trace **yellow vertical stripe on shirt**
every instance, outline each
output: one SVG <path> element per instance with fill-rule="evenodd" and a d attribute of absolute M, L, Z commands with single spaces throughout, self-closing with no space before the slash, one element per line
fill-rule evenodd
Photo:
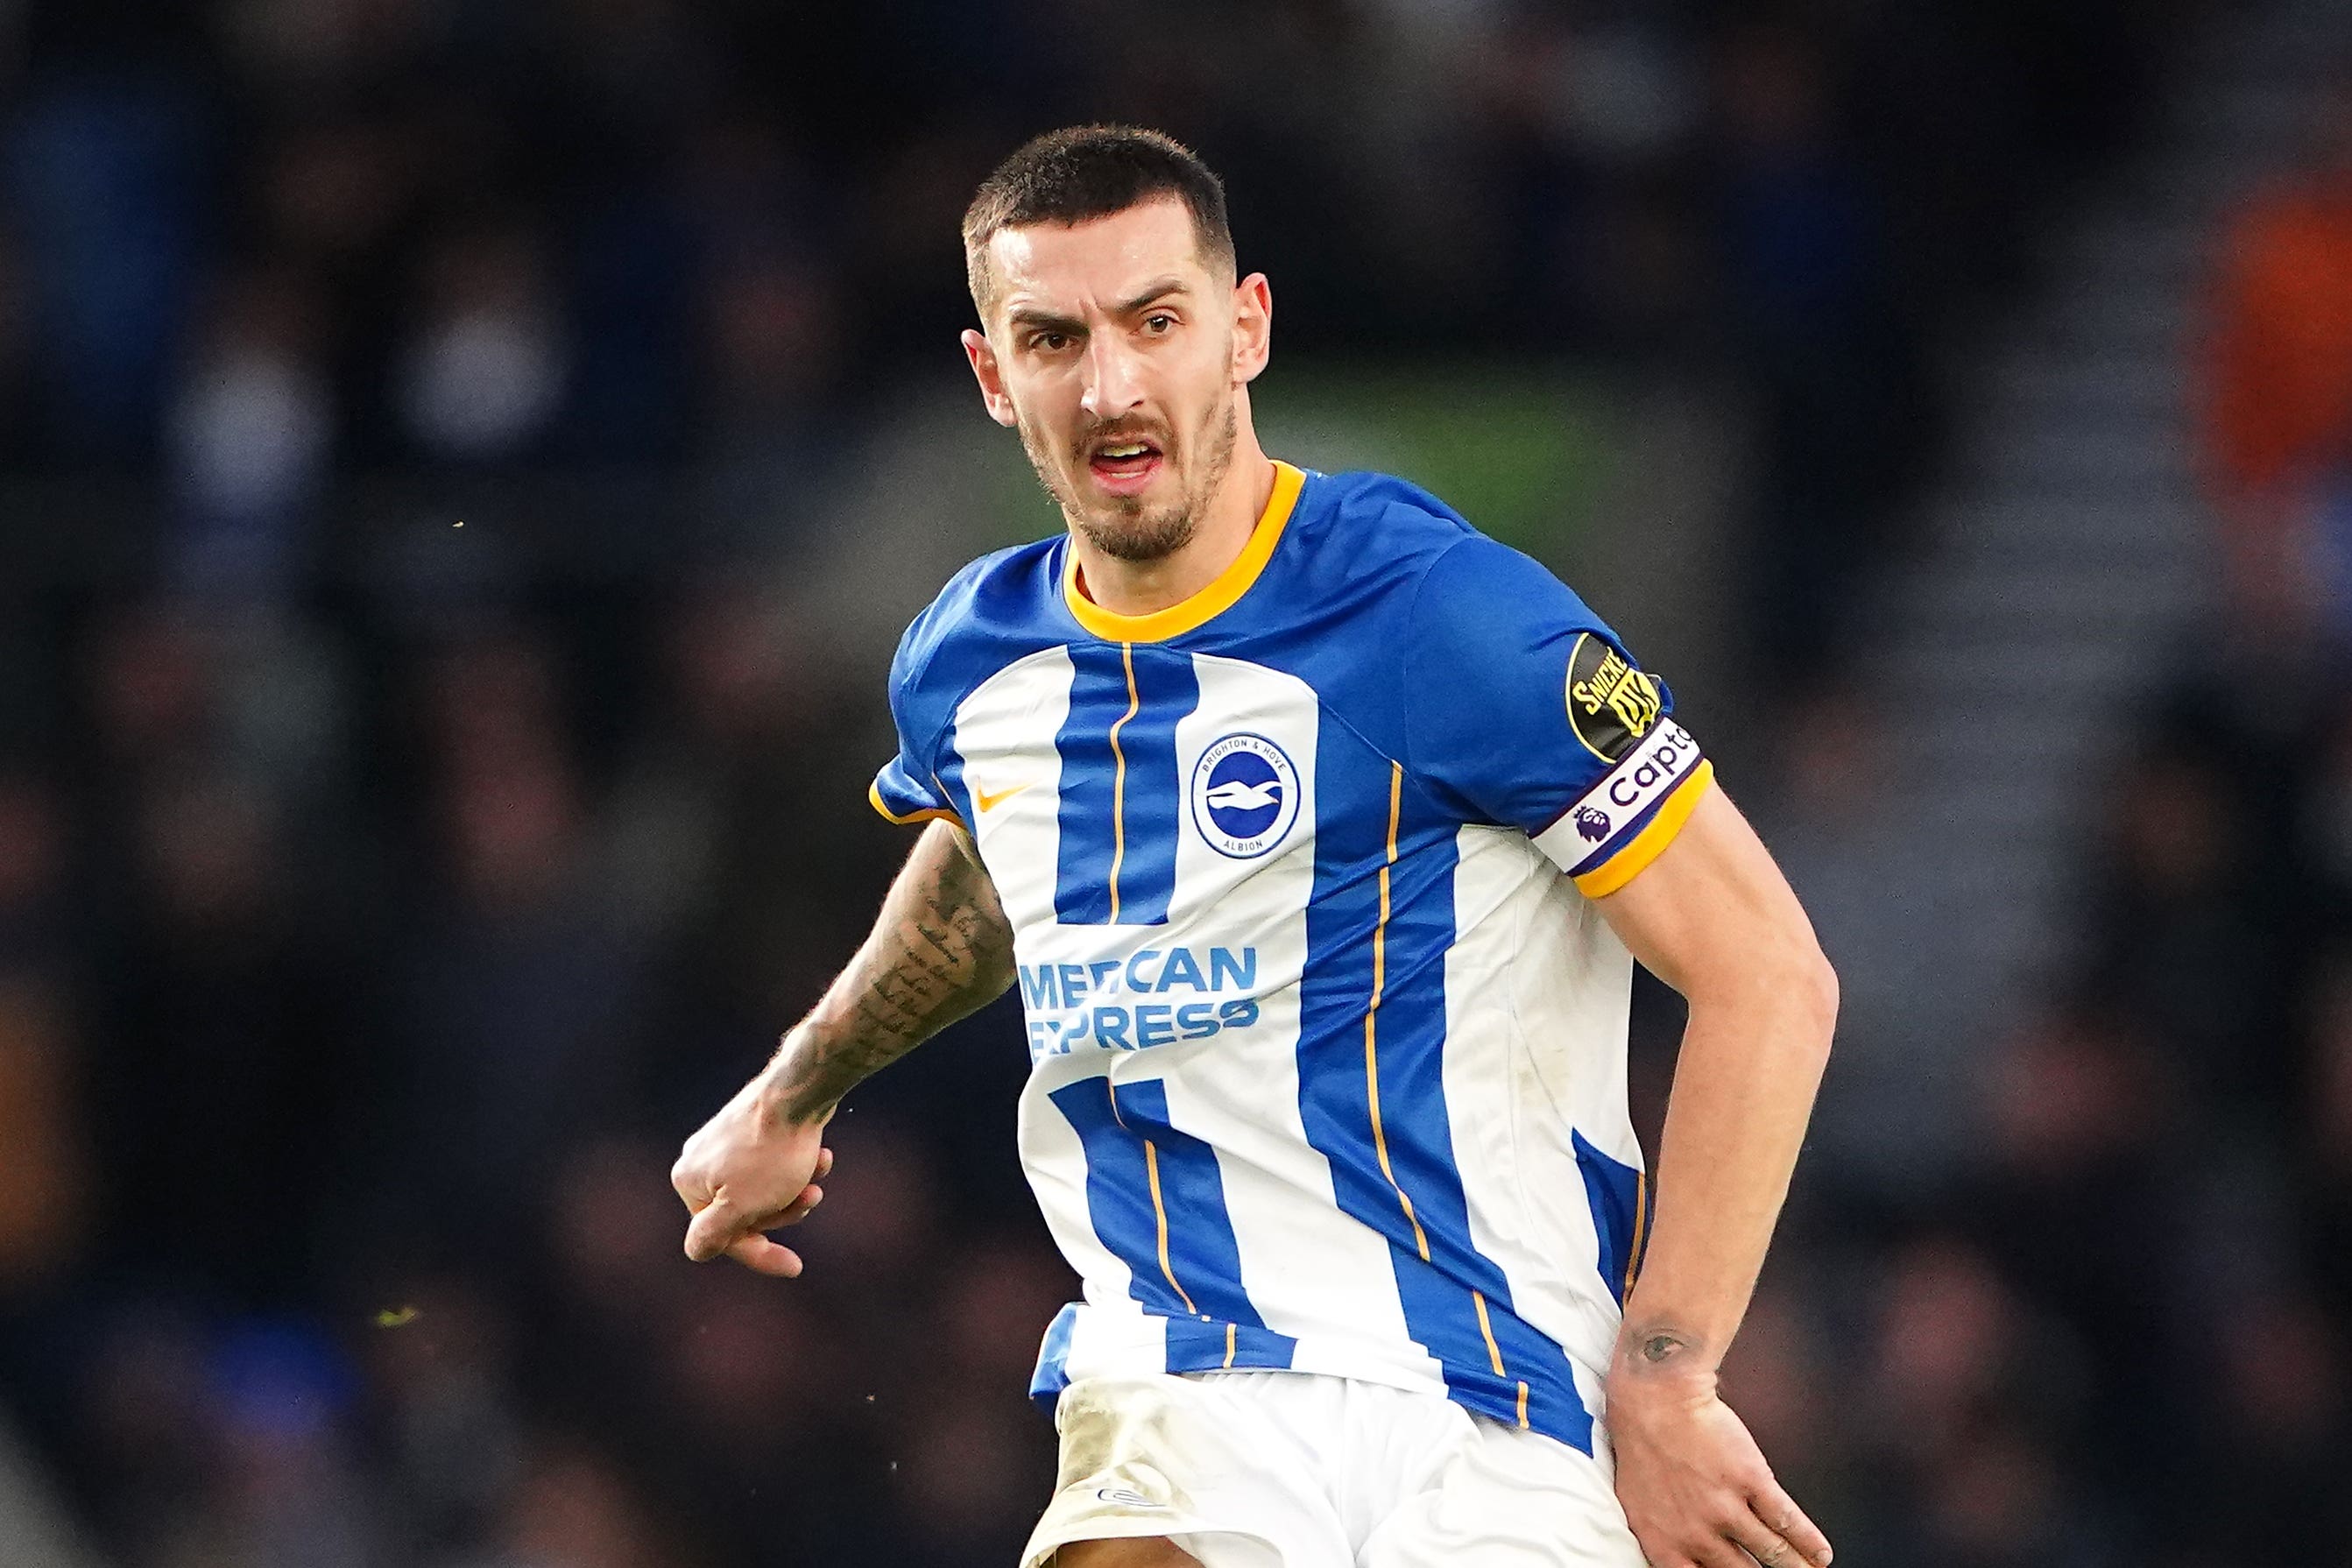
<path fill-rule="evenodd" d="M 1492 1331 L 1488 1309 L 1483 1293 L 1474 1289 L 1472 1293 L 1480 1331 L 1489 1353 L 1492 1369 L 1497 1376 L 1506 1375 L 1505 1365 Z"/>
<path fill-rule="evenodd" d="M 1381 1117 L 1377 1054 L 1377 1016 L 1385 985 L 1385 931 L 1391 910 L 1391 868 L 1398 859 L 1397 836 L 1400 816 L 1402 773 L 1402 764 L 1392 761 L 1385 859 L 1379 871 L 1380 914 L 1372 939 L 1373 980 L 1364 1022 L 1364 1044 L 1369 1111 L 1379 1165 L 1399 1199 L 1403 1215 L 1412 1226 L 1420 1258 L 1426 1263 L 1432 1258 L 1428 1243 L 1410 1199 L 1393 1175 Z"/>
<path fill-rule="evenodd" d="M 1147 1158 L 1148 1183 L 1157 1222 L 1158 1258 L 1165 1278 L 1182 1301 L 1188 1312 L 1197 1315 L 1197 1308 L 1173 1273 L 1169 1245 L 1169 1225 L 1161 1194 L 1155 1144 L 1148 1138 L 1144 1142 Z"/>
<path fill-rule="evenodd" d="M 1126 765 L 1119 740 L 1120 731 L 1139 711 L 1139 696 L 1134 670 L 1131 643 L 1122 644 L 1122 655 L 1129 699 L 1129 710 L 1109 729 L 1109 743 L 1115 756 L 1114 804 L 1114 854 L 1109 875 L 1109 923 L 1115 925 L 1119 921 L 1119 882 L 1124 853 L 1123 804 Z"/>

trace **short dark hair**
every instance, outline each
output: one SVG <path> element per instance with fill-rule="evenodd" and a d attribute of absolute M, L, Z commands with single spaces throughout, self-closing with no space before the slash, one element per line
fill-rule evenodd
<path fill-rule="evenodd" d="M 1061 129 L 1034 137 L 1005 159 L 981 184 L 961 223 L 969 286 L 974 303 L 985 321 L 990 293 L 986 252 L 991 238 L 1002 229 L 1044 223 L 1073 225 L 1121 212 L 1152 199 L 1171 196 L 1181 199 L 1191 214 L 1202 256 L 1213 263 L 1232 267 L 1234 258 L 1223 183 L 1193 152 L 1163 132 L 1132 126 L 1097 124 Z"/>

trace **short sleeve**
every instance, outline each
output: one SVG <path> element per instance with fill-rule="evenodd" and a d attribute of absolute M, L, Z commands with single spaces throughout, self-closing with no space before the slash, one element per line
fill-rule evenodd
<path fill-rule="evenodd" d="M 882 766 L 869 787 L 869 802 L 879 814 L 895 825 L 908 825 L 940 818 L 961 821 L 938 783 L 933 757 L 940 737 L 920 722 L 910 721 L 910 716 L 919 706 L 915 698 L 921 663 L 914 649 L 923 623 L 919 619 L 902 639 L 892 662 L 889 679 L 889 703 L 898 740 L 898 752 Z"/>
<path fill-rule="evenodd" d="M 1437 800 L 1469 821 L 1518 826 L 1591 897 L 1622 888 L 1670 843 L 1712 782 L 1712 767 L 1691 735 L 1674 719 L 1671 691 L 1637 664 L 1613 633 L 1547 569 L 1517 551 L 1477 535 L 1449 547 L 1429 568 L 1414 599 L 1403 651 L 1409 766 Z"/>

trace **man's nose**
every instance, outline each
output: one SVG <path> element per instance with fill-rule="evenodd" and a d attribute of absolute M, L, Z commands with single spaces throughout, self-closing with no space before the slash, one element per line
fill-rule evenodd
<path fill-rule="evenodd" d="M 1097 333 L 1090 339 L 1087 349 L 1086 383 L 1082 399 L 1083 409 L 1099 422 L 1118 418 L 1138 406 L 1144 400 L 1139 368 L 1134 353 L 1118 333 Z"/>

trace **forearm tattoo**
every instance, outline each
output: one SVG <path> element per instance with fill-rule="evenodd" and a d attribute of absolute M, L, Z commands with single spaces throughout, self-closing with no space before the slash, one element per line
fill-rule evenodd
<path fill-rule="evenodd" d="M 1680 1371 L 1702 1362 L 1701 1348 L 1696 1336 L 1664 1322 L 1653 1321 L 1628 1325 L 1623 1340 L 1624 1349 L 1622 1360 L 1629 1372 L 1641 1373 Z"/>
<path fill-rule="evenodd" d="M 873 933 L 808 1017 L 787 1037 L 775 1064 L 784 1113 L 795 1120 L 814 1119 L 830 1110 L 856 1084 L 1003 992 L 1013 981 L 1013 934 L 987 874 L 951 826 L 930 827 L 889 894 Z"/>

